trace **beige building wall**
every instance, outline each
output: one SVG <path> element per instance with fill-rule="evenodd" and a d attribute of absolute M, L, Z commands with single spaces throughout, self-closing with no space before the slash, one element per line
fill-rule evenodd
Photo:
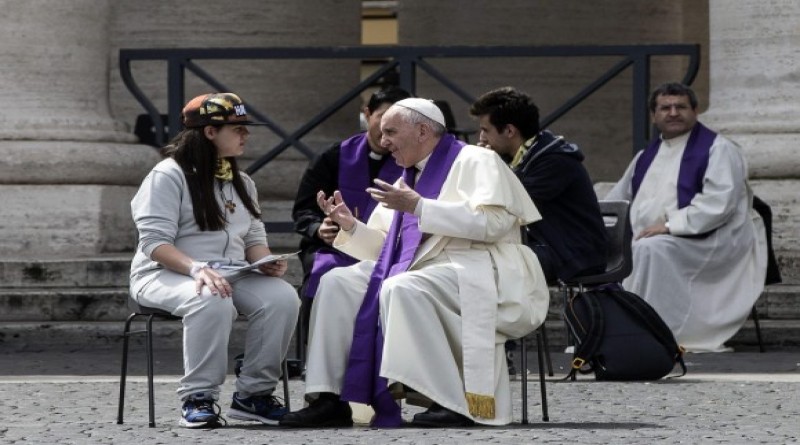
<path fill-rule="evenodd" d="M 589 2 L 578 0 L 548 1 L 512 0 L 471 2 L 467 8 L 460 0 L 404 0 L 399 3 L 399 44 L 404 45 L 612 45 L 683 43 L 700 43 L 704 54 L 707 48 L 707 27 L 708 9 L 706 1 L 645 2 L 637 0 L 605 0 Z M 458 60 L 435 61 L 434 65 L 462 87 L 476 96 L 493 88 L 510 85 L 529 93 L 540 107 L 542 116 L 547 115 L 619 61 L 618 57 L 566 58 Z M 631 135 L 631 73 L 628 69 L 552 126 L 552 130 L 579 144 L 587 156 L 586 164 L 595 182 L 614 180 L 621 175 L 632 154 Z M 418 94 L 450 101 L 459 122 L 469 126 L 468 104 L 427 77 L 421 76 L 418 83 Z M 652 81 L 654 85 L 667 81 L 681 79 L 686 67 L 685 59 L 676 57 L 660 57 L 652 60 Z M 701 97 L 705 97 L 707 88 L 707 65 L 703 64 L 697 84 Z"/>
<path fill-rule="evenodd" d="M 137 144 L 131 132 L 136 116 L 144 112 L 120 81 L 117 56 L 120 48 L 311 46 L 358 45 L 371 25 L 361 22 L 361 2 L 349 0 L 266 0 L 237 7 L 208 0 L 185 2 L 174 0 L 28 0 L 21 2 L 0 0 L 4 13 L 0 18 L 0 92 L 0 197 L 6 206 L 0 220 L 0 245 L 3 255 L 79 255 L 131 251 L 135 242 L 127 203 L 142 177 L 158 159 L 151 148 Z M 633 0 L 565 1 L 508 0 L 465 2 L 457 0 L 401 0 L 394 4 L 397 17 L 395 34 L 400 45 L 539 45 L 701 43 L 704 64 L 694 85 L 707 112 L 701 118 L 731 135 L 746 148 L 761 196 L 778 203 L 778 221 L 786 231 L 797 224 L 796 180 L 800 167 L 796 160 L 799 108 L 797 99 L 798 3 L 788 0 L 740 0 L 733 9 L 727 1 L 706 1 L 645 2 Z M 361 79 L 361 64 L 357 61 L 247 61 L 198 63 L 291 132 Z M 590 59 L 541 59 L 524 61 L 504 59 L 433 61 L 434 65 L 474 95 L 502 85 L 512 85 L 531 93 L 546 115 L 619 60 L 611 57 Z M 617 180 L 631 156 L 630 73 L 625 73 L 551 127 L 579 144 L 587 155 L 587 165 L 595 182 Z M 291 149 L 256 177 L 262 199 L 276 202 L 291 200 L 308 159 Z M 303 140 L 316 151 L 358 130 L 357 100 Z M 166 65 L 162 62 L 140 62 L 134 66 L 134 78 L 159 109 L 166 110 Z M 423 74 L 418 83 L 419 95 L 450 100 L 461 127 L 475 125 L 466 114 L 468 105 Z M 682 58 L 658 58 L 652 62 L 653 84 L 680 78 L 686 67 Z M 278 137 L 263 129 L 253 136 L 244 166 L 279 142 Z M 187 74 L 187 98 L 210 89 Z M 800 235 L 777 240 L 793 252 Z M 367 43 L 390 43 L 395 32 L 391 30 Z"/>

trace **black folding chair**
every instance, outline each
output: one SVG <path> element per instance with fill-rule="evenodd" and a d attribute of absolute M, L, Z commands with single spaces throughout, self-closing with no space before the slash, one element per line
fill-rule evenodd
<path fill-rule="evenodd" d="M 155 427 L 155 411 L 153 378 L 154 374 L 153 365 L 153 332 L 152 323 L 155 317 L 167 320 L 180 320 L 181 318 L 173 315 L 166 311 L 139 305 L 134 299 L 128 298 L 128 304 L 133 313 L 126 320 L 123 333 L 123 346 L 120 379 L 120 389 L 117 424 L 123 424 L 124 410 L 124 403 L 128 363 L 129 340 L 132 335 L 146 334 L 146 350 L 148 390 L 149 427 Z M 286 359 L 282 364 L 282 376 L 285 404 L 288 410 L 291 410 L 288 385 L 288 371 Z M 146 317 L 146 326 L 144 330 L 131 331 L 131 324 L 137 317 Z"/>

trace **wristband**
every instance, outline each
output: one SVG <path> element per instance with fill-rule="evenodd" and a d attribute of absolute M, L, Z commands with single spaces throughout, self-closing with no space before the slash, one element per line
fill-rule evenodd
<path fill-rule="evenodd" d="M 197 274 L 203 269 L 209 267 L 209 264 L 206 262 L 197 262 L 193 261 L 191 264 L 191 268 L 190 269 L 189 274 L 191 277 L 197 279 L 196 274 Z"/>

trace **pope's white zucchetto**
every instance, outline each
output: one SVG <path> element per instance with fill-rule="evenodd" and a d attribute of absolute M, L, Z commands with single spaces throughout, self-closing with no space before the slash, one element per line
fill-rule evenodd
<path fill-rule="evenodd" d="M 428 118 L 446 127 L 444 116 L 439 107 L 434 104 L 432 100 L 420 98 L 407 98 L 394 103 L 395 105 L 410 109 L 418 112 Z"/>

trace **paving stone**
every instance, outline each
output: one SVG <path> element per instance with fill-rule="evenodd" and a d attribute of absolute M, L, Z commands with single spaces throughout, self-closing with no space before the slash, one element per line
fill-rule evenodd
<path fill-rule="evenodd" d="M 188 430 L 177 426 L 179 406 L 175 393 L 181 368 L 179 350 L 158 351 L 161 359 L 156 365 L 156 428 L 147 427 L 146 383 L 141 362 L 128 382 L 124 425 L 116 424 L 118 389 L 118 350 L 100 350 L 76 353 L 65 352 L 0 354 L 0 443 L 95 444 L 137 445 L 194 442 L 217 444 L 261 444 L 265 443 L 338 445 L 367 443 L 426 444 L 515 444 L 526 443 L 703 444 L 796 443 L 800 437 L 796 414 L 800 411 L 800 356 L 796 353 L 767 353 L 689 354 L 690 373 L 686 377 L 649 382 L 597 382 L 586 376 L 575 382 L 558 381 L 562 373 L 547 382 L 551 422 L 541 422 L 537 381 L 531 380 L 527 402 L 531 424 L 520 425 L 521 401 L 518 382 L 512 381 L 515 422 L 509 426 L 450 429 L 419 429 L 408 426 L 397 429 L 373 429 L 363 425 L 345 429 L 283 429 L 230 420 L 228 427 L 211 430 Z M 302 407 L 303 381 L 291 380 L 289 384 L 293 409 Z M 233 376 L 229 376 L 222 390 L 221 408 L 225 414 L 233 387 Z M 404 404 L 403 415 L 408 420 L 421 409 Z M 568 360 L 565 354 L 556 354 L 556 361 Z M 63 372 L 66 362 L 70 362 L 70 376 Z"/>

